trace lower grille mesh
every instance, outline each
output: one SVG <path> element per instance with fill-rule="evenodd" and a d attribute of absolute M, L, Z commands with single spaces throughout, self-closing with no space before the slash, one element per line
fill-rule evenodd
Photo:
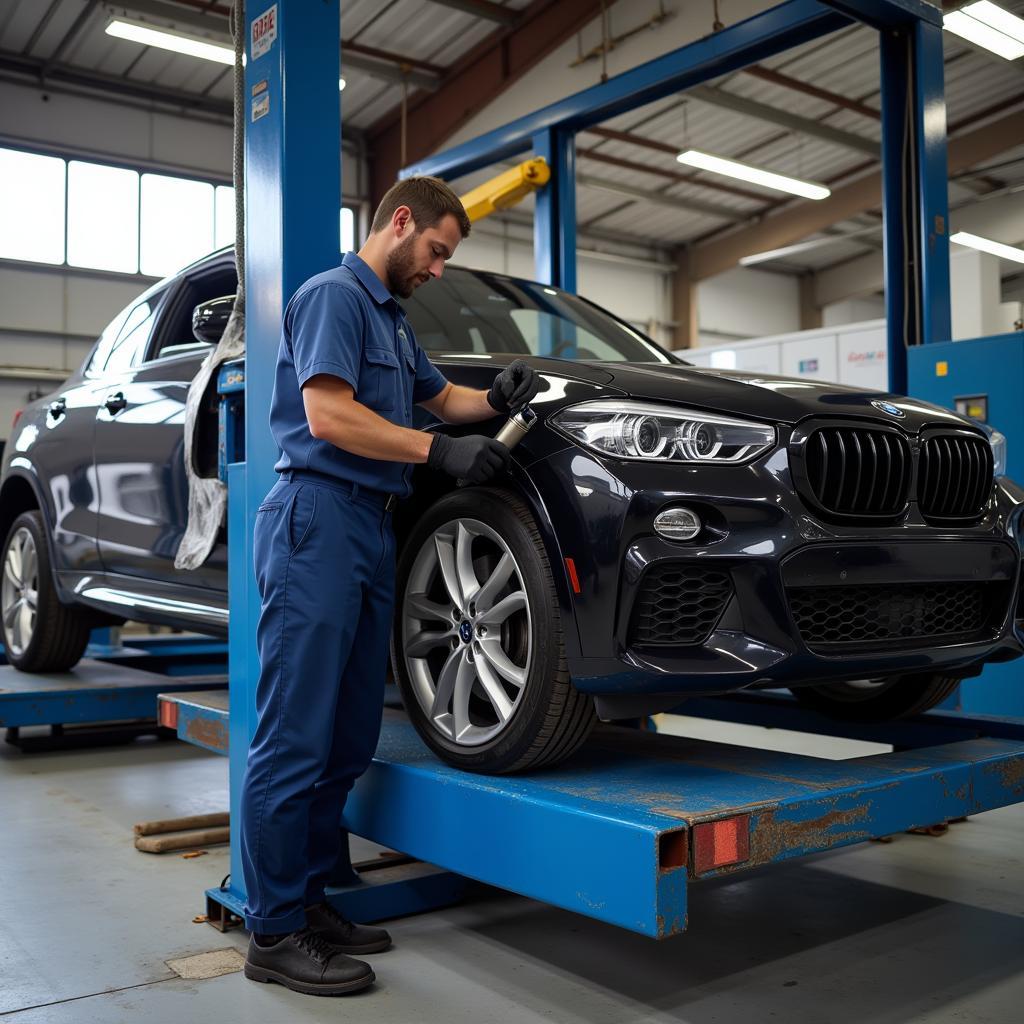
<path fill-rule="evenodd" d="M 876 642 L 912 647 L 921 645 L 921 641 L 969 639 L 988 633 L 1002 618 L 1009 597 L 1007 584 L 999 582 L 951 582 L 902 585 L 792 588 L 787 591 L 792 613 L 804 641 L 809 647 Z"/>
<path fill-rule="evenodd" d="M 694 646 L 703 643 L 715 627 L 733 593 L 731 578 L 726 572 L 685 567 L 669 563 L 665 565 L 653 565 L 642 577 L 632 614 L 629 632 L 629 644 Z"/>

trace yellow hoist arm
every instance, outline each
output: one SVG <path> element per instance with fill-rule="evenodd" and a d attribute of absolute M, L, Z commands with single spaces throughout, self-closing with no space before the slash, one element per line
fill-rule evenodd
<path fill-rule="evenodd" d="M 538 157 L 529 160 L 475 188 L 460 198 L 471 222 L 476 222 L 498 211 L 515 205 L 532 192 L 544 186 L 550 179 L 550 169 L 544 157 Z"/>

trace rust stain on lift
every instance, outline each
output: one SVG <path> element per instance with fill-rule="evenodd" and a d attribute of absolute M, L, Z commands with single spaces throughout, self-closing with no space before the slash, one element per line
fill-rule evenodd
<path fill-rule="evenodd" d="M 995 774 L 999 776 L 1002 786 L 1016 796 L 1024 795 L 1024 756 L 1010 760 L 984 766 L 984 771 L 989 774 Z"/>
<path fill-rule="evenodd" d="M 225 721 L 194 717 L 187 722 L 185 729 L 185 739 L 200 745 L 220 751 L 228 751 L 228 729 Z"/>

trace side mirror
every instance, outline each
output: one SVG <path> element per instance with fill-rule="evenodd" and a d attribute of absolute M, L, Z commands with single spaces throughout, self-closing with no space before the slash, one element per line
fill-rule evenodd
<path fill-rule="evenodd" d="M 192 333 L 199 342 L 215 345 L 220 341 L 233 309 L 235 301 L 235 296 L 231 295 L 209 300 L 198 305 L 194 308 L 192 318 Z"/>

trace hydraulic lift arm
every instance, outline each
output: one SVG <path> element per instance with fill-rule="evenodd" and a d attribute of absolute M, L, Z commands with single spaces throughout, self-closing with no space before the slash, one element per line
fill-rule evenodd
<path fill-rule="evenodd" d="M 471 222 L 476 222 L 498 211 L 515 205 L 529 194 L 547 184 L 551 175 L 550 167 L 542 156 L 530 159 L 482 184 L 460 198 Z"/>

